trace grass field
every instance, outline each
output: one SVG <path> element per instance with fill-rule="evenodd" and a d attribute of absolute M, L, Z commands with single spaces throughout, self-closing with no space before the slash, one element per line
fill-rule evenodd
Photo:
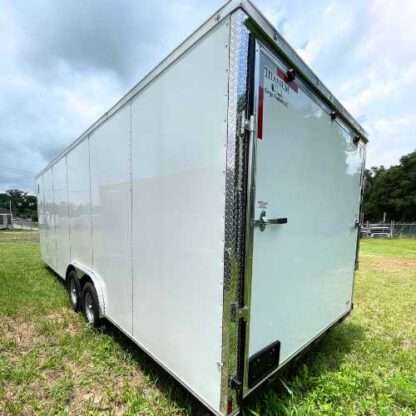
<path fill-rule="evenodd" d="M 53 415 L 57 414 L 92 415 L 209 415 L 207 411 L 169 376 L 148 358 L 114 327 L 107 323 L 100 331 L 88 328 L 81 315 L 71 312 L 63 284 L 41 263 L 36 234 L 28 232 L 0 232 L 0 415 Z M 416 240 L 366 240 L 361 243 L 360 270 L 356 277 L 355 308 L 353 314 L 318 343 L 283 377 L 292 393 L 288 393 L 277 379 L 250 397 L 244 408 L 245 415 L 416 415 Z"/>

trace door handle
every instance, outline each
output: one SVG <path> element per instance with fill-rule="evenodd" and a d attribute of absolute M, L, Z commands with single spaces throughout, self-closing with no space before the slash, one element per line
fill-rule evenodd
<path fill-rule="evenodd" d="M 285 224 L 288 222 L 288 218 L 278 218 L 268 219 L 266 215 L 266 211 L 262 211 L 260 215 L 259 219 L 254 221 L 254 226 L 259 226 L 260 230 L 260 231 L 264 231 L 267 225 L 278 225 Z"/>

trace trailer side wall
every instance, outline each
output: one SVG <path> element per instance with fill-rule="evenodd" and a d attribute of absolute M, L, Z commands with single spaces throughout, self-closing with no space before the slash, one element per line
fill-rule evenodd
<path fill-rule="evenodd" d="M 132 102 L 133 250 L 134 283 L 133 288 L 133 335 L 170 367 L 175 369 L 192 388 L 218 409 L 220 398 L 221 372 L 223 271 L 225 189 L 225 163 L 227 128 L 228 48 L 229 30 L 228 23 L 224 22 L 213 30 L 155 82 Z"/>
<path fill-rule="evenodd" d="M 68 192 L 68 199 L 70 223 L 70 250 L 71 262 L 76 261 L 80 263 L 93 268 L 94 264 L 93 259 L 90 194 L 89 141 L 85 140 L 72 150 L 67 156 Z M 59 240 L 57 244 L 61 244 Z"/>
<path fill-rule="evenodd" d="M 125 106 L 99 127 L 89 136 L 91 195 L 93 265 L 92 269 L 104 280 L 106 294 L 106 314 L 128 334 L 132 336 L 132 280 L 133 282 L 131 251 L 131 206 L 130 183 L 130 114 L 129 107 Z M 137 159 L 138 164 L 142 163 Z"/>
<path fill-rule="evenodd" d="M 69 242 L 69 214 L 67 200 L 68 195 L 67 184 L 67 180 L 66 157 L 57 162 L 53 169 L 53 183 L 54 205 L 53 214 L 54 212 L 54 223 L 55 250 L 56 257 L 55 266 L 56 271 L 61 275 L 65 275 L 67 266 L 68 266 L 70 257 Z"/>
<path fill-rule="evenodd" d="M 67 266 L 74 263 L 86 266 L 104 282 L 105 315 L 214 410 L 219 410 L 221 383 L 224 226 L 229 57 L 229 17 L 209 32 L 140 92 L 75 146 L 37 179 L 41 228 L 42 259 L 61 276 L 65 277 Z"/>

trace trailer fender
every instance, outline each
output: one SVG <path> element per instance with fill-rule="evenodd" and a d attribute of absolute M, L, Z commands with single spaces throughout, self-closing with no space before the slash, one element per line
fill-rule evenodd
<path fill-rule="evenodd" d="M 105 316 L 105 308 L 107 301 L 107 294 L 106 287 L 105 283 L 103 279 L 100 275 L 90 268 L 76 261 L 71 263 L 71 266 L 75 268 L 78 278 L 80 279 L 86 274 L 92 281 L 97 292 L 99 303 L 99 313 L 101 319 Z"/>

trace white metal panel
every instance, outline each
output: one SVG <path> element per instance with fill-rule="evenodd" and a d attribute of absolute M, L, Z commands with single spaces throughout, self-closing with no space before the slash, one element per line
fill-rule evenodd
<path fill-rule="evenodd" d="M 227 104 L 228 56 L 227 44 L 229 33 L 228 24 L 223 23 L 210 33 L 185 55 L 155 80 L 150 88 L 144 90 L 132 103 L 133 221 L 134 288 L 133 307 L 133 334 L 137 340 L 214 409 L 218 409 L 220 404 L 221 368 L 224 223 L 225 157 Z"/>
<path fill-rule="evenodd" d="M 43 174 L 44 194 L 44 241 L 45 259 L 48 265 L 55 270 L 56 268 L 56 250 L 55 227 L 55 208 L 53 190 L 53 167 Z"/>
<path fill-rule="evenodd" d="M 45 211 L 44 178 L 44 174 L 36 179 L 37 204 L 38 214 L 39 237 L 40 239 L 40 250 L 42 259 L 47 263 L 47 256 L 46 233 L 46 220 Z"/>
<path fill-rule="evenodd" d="M 89 267 L 93 267 L 92 240 L 91 235 L 92 231 L 91 222 L 90 193 L 89 154 L 89 145 L 88 141 L 83 141 L 67 155 L 68 183 L 68 194 L 70 221 L 70 239 L 71 261 L 77 261 Z"/>
<path fill-rule="evenodd" d="M 93 225 L 94 271 L 100 275 L 104 281 L 107 294 L 106 314 L 128 333 L 132 334 L 132 285 L 131 262 L 131 218 L 130 168 L 130 108 L 127 106 L 120 110 L 110 119 L 96 130 L 90 137 L 91 171 L 92 217 Z"/>
<path fill-rule="evenodd" d="M 287 69 L 277 61 L 261 53 L 258 75 L 260 84 L 264 91 L 263 114 L 263 138 L 256 140 L 255 219 L 259 219 L 261 211 L 266 210 L 268 218 L 288 217 L 288 223 L 283 225 L 269 225 L 262 233 L 257 226 L 254 231 L 250 336 L 249 350 L 251 355 L 277 340 L 281 341 L 281 363 L 288 359 L 318 334 L 351 308 L 351 302 L 357 230 L 353 224 L 359 213 L 360 178 L 363 161 L 363 149 L 353 144 L 351 135 L 336 122 L 331 121 L 329 114 L 305 93 L 299 81 L 295 81 L 300 88 L 291 88 L 277 76 L 278 68 Z"/>
<path fill-rule="evenodd" d="M 63 158 L 56 163 L 53 168 L 53 179 L 54 201 L 55 234 L 56 242 L 56 256 L 55 269 L 60 276 L 64 277 L 69 263 L 69 219 L 68 212 L 67 189 L 67 181 L 66 158 Z"/>
<path fill-rule="evenodd" d="M 48 182 L 47 178 L 48 174 L 48 171 L 42 175 L 43 191 L 43 248 L 43 257 L 46 263 L 50 263 L 49 254 L 49 249 L 48 251 L 49 243 L 49 237 L 48 214 L 48 201 L 47 203 L 48 195 L 47 189 L 48 187 Z"/>

